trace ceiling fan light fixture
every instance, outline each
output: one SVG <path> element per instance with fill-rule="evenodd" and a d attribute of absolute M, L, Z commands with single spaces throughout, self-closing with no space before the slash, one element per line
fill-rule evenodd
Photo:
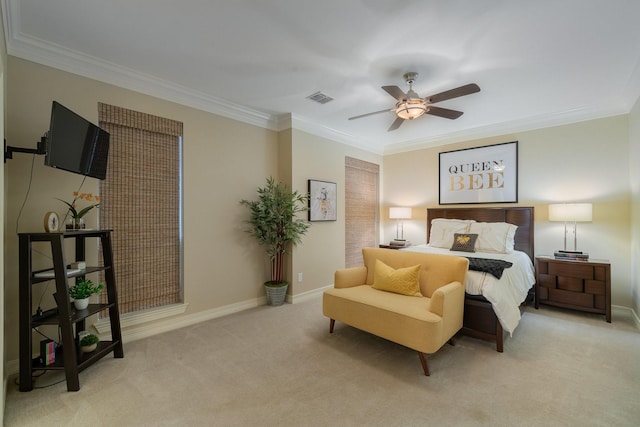
<path fill-rule="evenodd" d="M 407 120 L 411 120 L 417 118 L 421 116 L 427 112 L 427 107 L 423 99 L 417 98 L 419 99 L 409 98 L 411 99 L 402 100 L 397 103 L 395 112 L 397 116 L 403 119 Z"/>

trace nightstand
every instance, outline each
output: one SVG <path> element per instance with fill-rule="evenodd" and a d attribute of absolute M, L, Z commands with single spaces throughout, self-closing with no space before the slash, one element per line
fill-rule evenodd
<path fill-rule="evenodd" d="M 536 274 L 535 297 L 535 308 L 542 304 L 594 313 L 604 314 L 607 322 L 611 323 L 611 292 L 610 263 L 605 260 L 594 260 L 584 261 L 559 259 L 549 256 L 538 256 L 535 261 Z"/>
<path fill-rule="evenodd" d="M 381 244 L 380 243 L 379 248 L 394 249 L 399 249 L 404 248 L 400 246 Z"/>

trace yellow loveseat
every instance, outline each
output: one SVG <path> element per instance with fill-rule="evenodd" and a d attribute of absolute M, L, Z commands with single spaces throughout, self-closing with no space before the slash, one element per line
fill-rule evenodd
<path fill-rule="evenodd" d="M 425 354 L 434 353 L 455 335 L 463 326 L 464 284 L 469 262 L 466 258 L 443 255 L 375 248 L 363 248 L 364 266 L 335 271 L 334 288 L 326 290 L 323 295 L 323 314 L 330 319 L 330 333 L 333 333 L 336 320 L 415 350 L 418 352 L 425 375 L 429 375 Z M 406 278 L 416 270 L 419 265 L 417 276 L 419 291 L 414 295 L 382 290 L 385 286 L 380 286 L 389 270 L 398 269 Z M 389 276 L 393 287 L 397 282 L 397 276 Z"/>

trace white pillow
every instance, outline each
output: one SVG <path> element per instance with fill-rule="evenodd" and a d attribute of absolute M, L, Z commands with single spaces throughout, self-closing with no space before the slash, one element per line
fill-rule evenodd
<path fill-rule="evenodd" d="M 510 253 L 514 251 L 514 236 L 518 226 L 503 222 L 497 222 L 489 223 L 477 222 L 470 225 L 469 233 L 479 234 L 475 248 L 477 252 Z"/>
<path fill-rule="evenodd" d="M 469 220 L 447 219 L 440 218 L 432 220 L 431 225 L 429 241 L 429 246 L 450 249 L 453 243 L 455 233 L 467 233 L 471 224 L 475 222 L 474 220 Z"/>

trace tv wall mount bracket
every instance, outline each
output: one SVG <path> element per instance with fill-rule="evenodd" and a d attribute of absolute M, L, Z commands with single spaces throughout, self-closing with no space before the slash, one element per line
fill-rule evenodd
<path fill-rule="evenodd" d="M 40 138 L 42 139 L 37 143 L 37 147 L 38 148 L 34 149 L 19 147 L 8 146 L 5 138 L 4 143 L 4 162 L 6 163 L 7 159 L 13 159 L 13 153 L 29 153 L 33 154 L 42 155 L 46 154 L 46 144 L 47 140 L 46 135 Z"/>

